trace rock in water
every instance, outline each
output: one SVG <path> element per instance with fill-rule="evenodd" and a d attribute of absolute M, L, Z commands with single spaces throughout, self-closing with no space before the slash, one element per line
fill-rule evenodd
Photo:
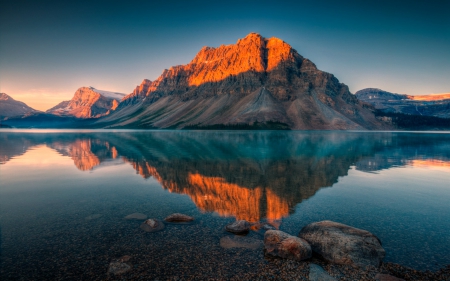
<path fill-rule="evenodd" d="M 378 273 L 378 274 L 375 275 L 375 280 L 380 281 L 405 281 L 404 279 L 398 278 L 394 276 L 391 275 Z"/>
<path fill-rule="evenodd" d="M 263 246 L 263 242 L 260 240 L 253 238 L 244 236 L 228 235 L 229 236 L 222 237 L 220 240 L 220 246 L 227 249 L 232 248 L 239 248 L 256 249 L 260 248 Z"/>
<path fill-rule="evenodd" d="M 126 263 L 118 261 L 114 261 L 109 264 L 108 273 L 116 275 L 122 274 L 130 270 L 131 268 L 131 266 Z"/>
<path fill-rule="evenodd" d="M 165 218 L 165 221 L 170 222 L 189 222 L 194 220 L 194 218 L 190 216 L 184 214 L 178 213 L 174 213 Z"/>
<path fill-rule="evenodd" d="M 250 223 L 244 220 L 239 220 L 227 225 L 225 229 L 226 229 L 226 231 L 237 234 L 241 234 L 248 233 L 250 229 Z"/>
<path fill-rule="evenodd" d="M 309 280 L 312 281 L 335 281 L 338 280 L 328 274 L 323 268 L 318 265 L 311 263 L 310 265 Z"/>
<path fill-rule="evenodd" d="M 277 230 L 267 230 L 264 236 L 264 244 L 267 254 L 278 257 L 297 260 L 301 261 L 306 259 L 311 258 L 312 254 L 311 248 L 307 241 L 298 237 L 292 236 L 284 232 Z"/>
<path fill-rule="evenodd" d="M 155 219 L 148 219 L 142 223 L 140 227 L 142 229 L 147 232 L 154 232 L 162 230 L 165 226 L 163 222 L 159 220 Z"/>
<path fill-rule="evenodd" d="M 330 221 L 323 221 L 312 223 L 306 226 L 300 231 L 299 236 L 304 239 L 310 244 L 313 251 L 319 254 L 328 261 L 333 263 L 355 265 L 362 267 L 369 266 L 379 267 L 385 255 L 385 251 L 382 247 L 378 238 L 370 232 L 342 224 Z"/>
<path fill-rule="evenodd" d="M 132 213 L 134 214 L 127 215 L 125 218 L 125 219 L 130 220 L 143 220 L 147 219 L 147 216 L 145 214 L 139 213 Z"/>
<path fill-rule="evenodd" d="M 122 274 L 130 270 L 131 270 L 131 265 L 127 263 L 131 258 L 130 256 L 126 255 L 118 259 L 111 261 L 111 262 L 108 269 L 108 274 L 110 274 L 117 275 Z"/>
<path fill-rule="evenodd" d="M 97 219 L 103 216 L 102 214 L 95 214 L 88 216 L 84 219 L 88 220 L 92 220 Z"/>

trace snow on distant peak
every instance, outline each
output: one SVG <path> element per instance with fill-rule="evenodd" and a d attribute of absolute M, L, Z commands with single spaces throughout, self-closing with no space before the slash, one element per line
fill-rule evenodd
<path fill-rule="evenodd" d="M 99 90 L 91 86 L 89 88 L 94 91 L 105 97 L 115 99 L 119 101 L 123 99 L 122 98 L 126 96 L 126 94 L 114 92 Z"/>

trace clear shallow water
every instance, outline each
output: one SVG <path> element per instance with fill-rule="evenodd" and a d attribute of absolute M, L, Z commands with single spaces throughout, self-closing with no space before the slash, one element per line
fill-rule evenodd
<path fill-rule="evenodd" d="M 220 248 L 220 239 L 228 234 L 222 228 L 237 218 L 253 222 L 264 221 L 295 236 L 307 223 L 323 220 L 332 220 L 368 230 L 379 237 L 387 253 L 385 260 L 422 270 L 435 270 L 450 263 L 450 133 L 343 132 L 145 131 L 36 131 L 22 132 L 2 130 L 0 134 L 0 253 L 1 279 L 63 278 L 104 279 L 110 260 L 125 255 L 133 256 L 133 273 L 156 278 L 176 275 L 184 265 L 184 275 L 201 267 L 203 277 L 214 276 L 215 272 L 233 272 L 254 270 L 258 264 L 270 262 L 264 259 L 262 250 Z M 146 233 L 139 228 L 141 221 L 128 221 L 123 218 L 136 211 L 161 220 L 173 212 L 181 212 L 196 217 L 194 225 L 168 225 L 162 232 Z M 263 231 L 256 228 L 248 236 L 262 239 Z"/>

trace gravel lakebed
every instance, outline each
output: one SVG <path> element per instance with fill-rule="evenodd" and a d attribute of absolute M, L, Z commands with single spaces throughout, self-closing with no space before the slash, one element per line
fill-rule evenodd
<path fill-rule="evenodd" d="M 450 265 L 436 272 L 422 272 L 391 263 L 385 263 L 379 268 L 371 268 L 361 269 L 343 265 L 330 264 L 315 255 L 308 260 L 300 261 L 271 257 L 265 254 L 263 242 L 265 228 L 252 230 L 242 239 L 232 239 L 235 234 L 225 231 L 226 224 L 234 222 L 233 218 L 219 218 L 213 214 L 203 214 L 197 217 L 194 211 L 186 214 L 196 217 L 194 221 L 186 223 L 164 222 L 165 226 L 161 231 L 151 232 L 144 231 L 139 227 L 143 222 L 143 216 L 133 219 L 125 219 L 126 214 L 120 218 L 97 214 L 93 214 L 71 221 L 71 224 L 58 223 L 46 227 L 47 232 L 33 231 L 32 225 L 27 229 L 31 230 L 18 235 L 3 237 L 0 273 L 1 280 L 309 280 L 310 262 L 319 265 L 331 276 L 338 280 L 379 280 L 375 277 L 380 273 L 386 274 L 407 280 L 450 280 Z M 232 245 L 224 246 L 225 241 L 232 241 Z M 241 244 L 248 247 L 233 247 Z M 162 220 L 162 215 L 154 218 Z M 115 271 L 111 270 L 111 265 L 115 266 Z"/>

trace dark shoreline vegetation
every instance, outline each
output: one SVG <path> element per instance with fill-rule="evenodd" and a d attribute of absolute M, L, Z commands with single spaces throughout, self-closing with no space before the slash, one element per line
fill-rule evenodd
<path fill-rule="evenodd" d="M 270 121 L 266 122 L 255 122 L 252 124 L 221 124 L 204 126 L 200 125 L 190 125 L 183 128 L 183 130 L 291 130 L 287 124 L 282 123 L 278 122 L 273 122 Z"/>
<path fill-rule="evenodd" d="M 95 122 L 99 119 L 92 118 L 88 119 L 81 119 L 73 117 L 64 117 L 47 114 L 36 114 L 24 117 L 9 118 L 1 121 L 0 128 L 17 128 L 58 129 L 125 129 L 176 130 L 178 126 L 173 126 L 166 128 L 160 128 L 149 125 L 138 125 L 114 127 L 112 123 L 105 123 L 101 127 Z M 430 116 L 412 115 L 400 113 L 386 112 L 375 109 L 375 115 L 378 119 L 390 122 L 397 127 L 394 130 L 450 130 L 450 118 L 442 118 Z M 205 125 L 198 124 L 185 126 L 180 130 L 291 130 L 288 124 L 278 122 L 268 121 L 266 122 L 255 122 L 252 124 L 227 124 Z"/>
<path fill-rule="evenodd" d="M 393 124 L 397 125 L 399 129 L 420 130 L 441 130 L 450 129 L 450 118 L 442 118 L 431 116 L 416 115 L 400 113 L 388 112 L 379 110 L 375 110 L 375 115 L 379 118 L 389 118 Z"/>

